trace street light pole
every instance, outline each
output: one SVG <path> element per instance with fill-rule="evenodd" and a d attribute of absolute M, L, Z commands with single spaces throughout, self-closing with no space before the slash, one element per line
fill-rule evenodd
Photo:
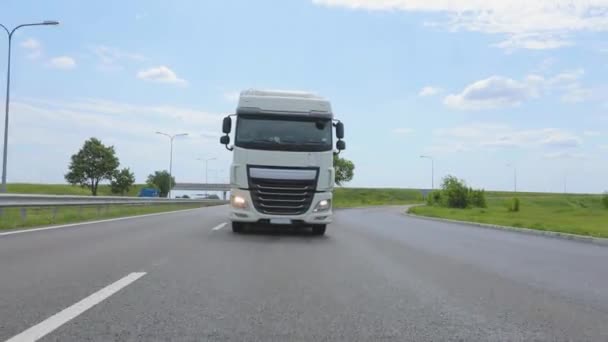
<path fill-rule="evenodd" d="M 432 156 L 422 155 L 421 154 L 420 158 L 430 159 L 431 161 L 431 174 L 432 186 L 432 190 L 434 190 L 434 159 Z"/>
<path fill-rule="evenodd" d="M 9 114 L 10 94 L 11 65 L 12 37 L 15 31 L 21 27 L 30 26 L 53 25 L 58 25 L 59 21 L 46 21 L 39 23 L 21 24 L 10 30 L 0 23 L 0 27 L 6 31 L 8 38 L 8 47 L 7 70 L 6 87 L 5 110 L 4 137 L 3 155 L 2 178 L 2 185 L 0 189 L 0 192 L 5 193 L 7 190 L 7 163 L 8 141 Z"/>
<path fill-rule="evenodd" d="M 170 140 L 170 155 L 169 176 L 169 189 L 168 196 L 169 200 L 171 197 L 171 193 L 173 185 L 172 182 L 172 169 L 173 149 L 173 142 L 176 137 L 182 136 L 186 136 L 189 134 L 187 133 L 183 133 L 171 135 L 166 133 L 160 132 L 156 132 L 156 134 L 162 135 L 168 137 Z"/>

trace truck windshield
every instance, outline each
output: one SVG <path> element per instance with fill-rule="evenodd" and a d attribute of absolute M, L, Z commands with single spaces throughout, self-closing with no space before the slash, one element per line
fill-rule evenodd
<path fill-rule="evenodd" d="M 246 148 L 268 150 L 313 151 L 327 151 L 332 149 L 332 127 L 331 120 L 327 119 L 307 118 L 291 118 L 272 116 L 239 116 L 237 122 L 235 145 L 241 147 Z"/>

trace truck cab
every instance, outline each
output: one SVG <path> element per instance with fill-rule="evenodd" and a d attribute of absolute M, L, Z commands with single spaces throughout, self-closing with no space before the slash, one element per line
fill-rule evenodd
<path fill-rule="evenodd" d="M 229 215 L 234 233 L 241 232 L 247 224 L 261 223 L 283 225 L 304 225 L 311 226 L 314 234 L 321 235 L 325 233 L 326 225 L 332 222 L 332 202 L 335 174 L 333 165 L 334 145 L 334 127 L 336 134 L 335 148 L 339 151 L 345 149 L 343 124 L 334 118 L 329 101 L 316 95 L 302 92 L 246 90 L 241 93 L 235 114 L 227 116 L 223 122 L 223 135 L 219 141 L 234 154 L 230 170 L 231 197 Z M 234 145 L 230 146 L 230 134 L 232 130 L 232 118 L 235 118 Z"/>

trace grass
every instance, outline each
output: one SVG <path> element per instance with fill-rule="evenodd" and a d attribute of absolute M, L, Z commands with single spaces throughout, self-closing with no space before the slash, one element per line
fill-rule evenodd
<path fill-rule="evenodd" d="M 82 195 L 84 196 L 91 195 L 91 191 L 89 189 L 78 186 L 74 186 L 67 184 L 42 184 L 20 183 L 11 183 L 6 186 L 9 193 L 28 194 L 68 195 Z M 98 196 L 117 196 L 111 193 L 110 186 L 106 184 L 99 185 Z M 135 184 L 125 196 L 137 196 L 141 188 L 146 186 L 142 184 Z"/>
<path fill-rule="evenodd" d="M 502 225 L 608 238 L 608 210 L 602 207 L 600 195 L 551 194 L 547 193 L 517 193 L 521 210 L 517 212 L 508 212 L 507 205 L 514 195 L 510 192 L 491 192 L 486 192 L 488 208 L 458 209 L 425 206 L 412 208 L 411 212 L 418 215 L 458 220 Z M 27 221 L 22 221 L 18 209 L 7 209 L 0 219 L 0 229 L 6 229 L 65 223 L 166 211 L 178 209 L 173 205 L 154 206 L 122 207 L 118 206 L 110 208 L 108 213 L 103 212 L 98 217 L 96 208 L 84 208 L 80 214 L 76 208 L 60 209 L 53 221 L 51 209 L 28 210 Z M 345 208 L 369 206 L 414 204 L 423 202 L 422 195 L 417 189 L 336 188 L 334 192 L 334 208 Z M 62 184 L 8 184 L 8 191 L 15 193 L 90 195 L 90 190 L 81 187 Z M 100 185 L 99 195 L 111 195 L 109 185 Z M 135 185 L 127 195 L 135 197 L 143 185 Z M 180 208 L 187 208 L 185 204 L 180 204 Z"/>
<path fill-rule="evenodd" d="M 119 205 L 103 207 L 58 207 L 56 212 L 51 208 L 28 208 L 25 219 L 22 218 L 20 209 L 16 208 L 4 209 L 0 218 L 0 230 L 37 227 L 41 226 L 57 224 L 63 224 L 87 221 L 120 217 L 164 212 L 201 207 L 203 205 L 194 203 L 182 204 L 175 204 L 143 205 Z"/>
<path fill-rule="evenodd" d="M 410 204 L 423 202 L 422 194 L 417 190 L 409 189 L 392 189 L 388 188 L 384 189 L 366 188 L 336 188 L 334 192 L 334 207 L 349 207 Z M 8 184 L 8 193 L 31 194 L 72 195 L 81 195 L 86 196 L 91 194 L 87 188 L 65 184 L 40 184 L 18 183 Z M 98 196 L 112 196 L 109 185 L 100 185 L 98 191 Z M 126 196 L 137 196 L 141 188 L 146 186 L 142 184 L 138 184 L 133 186 Z"/>
<path fill-rule="evenodd" d="M 508 212 L 507 205 L 515 194 L 502 192 L 488 192 L 487 197 L 488 208 L 456 209 L 424 206 L 411 208 L 410 212 L 418 215 L 452 219 L 457 220 L 511 226 L 589 236 L 608 238 L 608 210 L 602 206 L 600 195 L 553 194 L 527 193 L 518 193 L 517 196 L 520 200 L 520 212 Z"/>
<path fill-rule="evenodd" d="M 334 207 L 339 208 L 346 208 L 368 206 L 391 205 L 398 205 L 419 203 L 423 202 L 422 196 L 420 191 L 411 189 L 393 189 L 387 188 L 383 189 L 373 188 L 336 188 L 333 196 Z"/>

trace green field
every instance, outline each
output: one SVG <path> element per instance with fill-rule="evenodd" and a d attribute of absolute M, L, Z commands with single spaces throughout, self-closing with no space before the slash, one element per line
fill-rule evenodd
<path fill-rule="evenodd" d="M 18 183 L 10 183 L 6 186 L 9 193 L 26 194 L 38 194 L 61 195 L 92 195 L 89 189 L 78 186 L 74 186 L 67 184 L 40 184 Z M 99 186 L 98 191 L 98 196 L 117 196 L 111 193 L 109 185 L 104 184 Z M 135 184 L 125 196 L 137 196 L 141 188 L 145 186 L 141 184 Z"/>
<path fill-rule="evenodd" d="M 410 212 L 420 215 L 458 220 L 553 231 L 599 237 L 608 237 L 608 211 L 602 207 L 600 195 L 553 194 L 545 193 L 516 193 L 521 202 L 519 212 L 509 212 L 506 207 L 514 194 L 509 192 L 486 192 L 488 208 L 458 209 L 425 206 L 412 208 Z M 6 210 L 0 224 L 0 229 L 37 226 L 56 223 L 73 222 L 92 219 L 130 215 L 160 211 L 174 210 L 175 206 L 161 207 L 117 207 L 110 211 L 107 216 L 97 216 L 97 209 L 85 209 L 79 216 L 77 209 L 68 209 L 62 214 L 58 213 L 55 221 L 52 221 L 51 209 L 40 209 L 40 214 L 28 215 L 28 222 L 22 222 L 17 209 Z M 334 208 L 346 208 L 370 206 L 415 204 L 423 202 L 421 192 L 412 189 L 344 188 L 336 188 L 334 194 Z M 59 184 L 8 184 L 10 193 L 91 195 L 87 189 L 76 186 Z M 99 195 L 111 195 L 108 184 L 99 187 Z M 135 185 L 128 195 L 135 196 L 143 185 Z"/>
<path fill-rule="evenodd" d="M 341 208 L 347 208 L 367 206 L 392 205 L 399 205 L 419 203 L 423 202 L 422 196 L 420 191 L 411 189 L 371 188 L 336 188 L 334 192 L 334 207 Z"/>
<path fill-rule="evenodd" d="M 336 188 L 334 194 L 334 207 L 341 207 L 373 206 L 380 205 L 396 205 L 418 203 L 423 202 L 421 194 L 418 190 L 406 189 L 350 188 Z M 33 194 L 74 195 L 90 195 L 90 190 L 81 187 L 63 184 L 32 184 L 17 183 L 13 184 L 8 184 L 8 193 Z M 98 191 L 98 196 L 112 196 L 109 185 L 100 185 Z M 146 185 L 139 184 L 134 186 L 126 196 L 137 196 L 141 188 Z"/>
<path fill-rule="evenodd" d="M 0 230 L 33 227 L 56 224 L 60 224 L 151 213 L 190 208 L 200 206 L 200 204 L 189 205 L 185 204 L 177 205 L 129 206 L 111 206 L 107 208 L 87 207 L 80 209 L 76 207 L 66 208 L 58 208 L 55 213 L 52 208 L 38 208 L 28 209 L 25 221 L 21 216 L 20 209 L 5 209 L 0 217 Z M 349 188 L 336 188 L 334 195 L 334 206 L 343 208 L 352 207 L 387 205 L 400 205 L 418 203 L 423 202 L 421 194 L 418 190 L 404 189 L 381 189 Z M 81 187 L 62 184 L 8 184 L 8 193 L 35 194 L 76 195 L 91 195 L 89 190 Z M 99 196 L 111 195 L 109 185 L 99 185 Z M 136 196 L 143 185 L 135 185 L 128 196 Z"/>
<path fill-rule="evenodd" d="M 0 230 L 35 227 L 57 224 L 62 224 L 112 218 L 164 212 L 201 207 L 201 204 L 173 204 L 151 205 L 140 205 L 134 206 L 122 205 L 103 207 L 84 207 L 81 209 L 77 207 L 59 207 L 55 213 L 52 208 L 28 208 L 25 220 L 22 218 L 20 209 L 16 208 L 4 209 L 0 218 Z"/>
<path fill-rule="evenodd" d="M 600 195 L 554 194 L 540 193 L 518 193 L 517 196 L 520 200 L 520 212 L 509 212 L 507 208 L 509 201 L 513 198 L 513 193 L 501 192 L 487 192 L 488 208 L 456 209 L 424 206 L 411 208 L 409 212 L 419 215 L 475 222 L 527 228 L 598 237 L 608 238 L 608 210 L 602 206 Z"/>

